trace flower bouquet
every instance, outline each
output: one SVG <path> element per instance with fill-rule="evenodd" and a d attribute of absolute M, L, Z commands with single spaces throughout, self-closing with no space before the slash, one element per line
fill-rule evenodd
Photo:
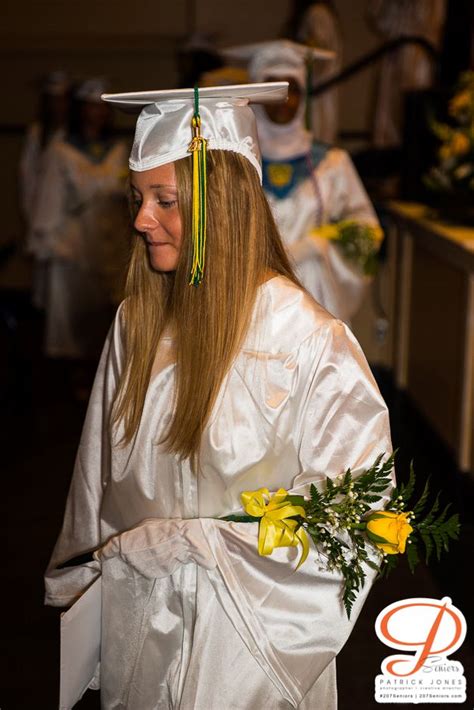
<path fill-rule="evenodd" d="M 458 539 L 460 526 L 457 513 L 448 517 L 449 504 L 440 513 L 439 496 L 429 505 L 429 480 L 419 498 L 413 505 L 408 504 L 414 493 L 415 475 L 412 466 L 408 482 L 393 489 L 383 508 L 374 510 L 372 506 L 382 501 L 391 483 L 391 474 L 394 464 L 394 454 L 384 462 L 381 454 L 371 467 L 354 479 L 350 469 L 334 480 L 327 477 L 322 491 L 311 485 L 309 498 L 289 494 L 283 488 L 272 494 L 265 488 L 241 493 L 241 498 L 245 514 L 226 516 L 225 520 L 259 523 L 258 551 L 262 555 L 269 555 L 276 547 L 301 546 L 301 554 L 297 569 L 304 563 L 309 553 L 310 539 L 318 551 L 322 569 L 341 573 L 343 578 L 342 600 L 349 619 L 357 594 L 365 584 L 364 563 L 378 571 L 380 575 L 386 574 L 397 565 L 399 553 L 405 553 L 412 573 L 420 558 L 420 547 L 424 546 L 426 563 L 434 552 L 439 560 L 442 551 L 448 551 L 449 539 Z"/>
<path fill-rule="evenodd" d="M 450 215 L 458 220 L 474 221 L 474 72 L 470 71 L 461 74 L 448 108 L 451 123 L 430 120 L 430 126 L 435 136 L 439 139 L 438 164 L 433 166 L 424 179 L 425 184 L 438 195 L 439 205 L 445 212 L 449 209 Z"/>
<path fill-rule="evenodd" d="M 316 228 L 312 232 L 313 236 L 329 239 L 336 242 L 346 258 L 356 264 L 365 275 L 371 276 L 375 275 L 378 265 L 377 255 L 383 238 L 383 230 L 377 226 L 358 222 L 354 220 L 342 220 L 342 221 L 326 224 Z"/>

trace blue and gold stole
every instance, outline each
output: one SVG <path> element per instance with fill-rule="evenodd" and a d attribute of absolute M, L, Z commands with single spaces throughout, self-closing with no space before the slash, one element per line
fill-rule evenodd
<path fill-rule="evenodd" d="M 262 162 L 263 182 L 263 189 L 278 199 L 283 199 L 289 196 L 298 185 L 305 180 L 311 177 L 313 171 L 322 160 L 330 148 L 330 146 L 325 144 L 315 142 L 312 146 L 311 150 L 307 153 L 288 160 L 271 160 L 263 158 Z"/>

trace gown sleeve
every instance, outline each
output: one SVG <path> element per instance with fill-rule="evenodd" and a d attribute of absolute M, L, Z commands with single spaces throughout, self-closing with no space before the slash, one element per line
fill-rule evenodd
<path fill-rule="evenodd" d="M 311 230 L 290 246 L 289 251 L 298 268 L 298 272 L 303 282 L 315 299 L 322 303 L 331 313 L 345 322 L 349 322 L 359 309 L 370 280 L 358 266 L 345 257 L 338 245 Z M 315 168 L 314 177 L 317 183 L 322 204 L 321 215 L 322 226 L 342 221 L 354 221 L 362 224 L 378 227 L 379 223 L 371 202 L 349 155 L 346 151 L 339 149 L 331 149 L 321 163 Z"/>
<path fill-rule="evenodd" d="M 335 181 L 334 190 L 334 217 L 330 216 L 335 221 L 349 220 L 379 228 L 379 223 L 370 199 L 357 172 L 350 156 L 346 151 L 338 150 L 339 169 L 341 177 L 340 181 Z M 338 245 L 327 240 L 323 240 L 327 251 L 325 255 L 330 271 L 335 275 L 335 280 L 338 284 L 339 298 L 342 308 L 341 317 L 345 322 L 349 322 L 359 309 L 368 287 L 371 278 L 364 274 L 359 266 L 354 264 L 344 256 Z"/>
<path fill-rule="evenodd" d="M 309 557 L 301 568 L 295 571 L 299 551 L 295 548 L 278 548 L 268 557 L 259 556 L 257 549 L 257 525 L 205 521 L 217 568 L 208 572 L 227 612 L 249 647 L 286 698 L 297 707 L 338 653 L 348 638 L 374 579 L 374 571 L 366 567 L 367 581 L 354 606 L 349 621 L 342 604 L 342 575 L 320 569 L 324 558 L 312 545 Z M 292 478 L 290 492 L 307 493 L 311 483 L 320 484 L 326 476 L 334 478 L 350 467 L 355 477 L 372 464 L 379 454 L 390 455 L 391 449 L 388 413 L 363 354 L 348 328 L 339 321 L 332 319 L 300 347 L 298 367 L 300 372 L 296 386 L 295 426 L 298 434 L 300 471 Z"/>
<path fill-rule="evenodd" d="M 344 149 L 333 149 L 328 153 L 330 163 L 328 167 L 333 176 L 332 183 L 332 192 L 330 200 L 326 200 L 324 221 L 331 221 L 352 220 L 377 226 L 378 222 L 374 209 L 350 156 Z"/>
<path fill-rule="evenodd" d="M 45 575 L 46 596 L 45 604 L 55 606 L 69 606 L 85 591 L 100 574 L 100 565 L 96 560 L 59 569 L 58 565 L 97 549 L 103 539 L 100 527 L 100 512 L 103 496 L 110 472 L 110 454 L 109 417 L 120 371 L 121 357 L 120 328 L 120 308 L 106 340 L 94 383 L 78 450 L 64 516 L 64 522 Z"/>

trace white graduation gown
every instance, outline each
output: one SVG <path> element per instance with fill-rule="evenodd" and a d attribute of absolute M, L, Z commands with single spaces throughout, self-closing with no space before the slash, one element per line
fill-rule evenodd
<path fill-rule="evenodd" d="M 307 493 L 310 483 L 337 476 L 350 465 L 356 474 L 371 464 L 379 453 L 391 451 L 387 411 L 359 346 L 346 326 L 326 313 L 309 296 L 280 276 L 260 286 L 251 329 L 224 383 L 203 438 L 200 474 L 194 476 L 187 461 L 179 461 L 158 443 L 170 421 L 174 375 L 172 339 L 163 338 L 158 350 L 140 425 L 132 444 L 119 446 L 120 430 L 109 436 L 108 419 L 124 355 L 119 311 L 106 343 L 92 393 L 68 499 L 64 524 L 46 576 L 46 603 L 59 606 L 71 604 L 102 572 L 103 600 L 101 676 L 102 707 L 107 710 L 156 710 L 289 709 L 334 710 L 337 706 L 334 658 L 347 639 L 370 585 L 369 580 L 348 621 L 341 605 L 341 580 L 338 574 L 320 571 L 315 549 L 299 571 L 295 569 L 300 550 L 280 547 L 269 557 L 258 556 L 256 525 L 214 519 L 241 509 L 240 492 L 263 486 Z M 55 569 L 60 562 L 103 545 L 98 560 L 73 568 Z"/>
<path fill-rule="evenodd" d="M 25 244 L 27 253 L 36 256 L 35 241 L 29 226 L 34 218 L 37 197 L 44 174 L 44 158 L 48 151 L 41 143 L 41 126 L 35 122 L 28 127 L 21 153 L 19 168 L 19 192 L 20 204 L 27 227 Z M 45 262 L 36 257 L 33 271 L 32 296 L 32 301 L 35 307 L 43 309 L 45 305 L 46 271 Z M 55 140 L 62 140 L 64 136 L 64 128 L 59 128 L 53 133 L 48 142 L 49 147 Z"/>
<path fill-rule="evenodd" d="M 312 296 L 331 314 L 349 324 L 351 319 L 359 309 L 370 280 L 360 269 L 346 258 L 336 244 L 324 238 L 314 236 L 311 232 L 318 224 L 322 225 L 343 220 L 353 220 L 375 226 L 379 224 L 372 205 L 348 153 L 340 148 L 330 148 L 314 170 L 315 181 L 310 178 L 303 181 L 285 198 L 279 199 L 267 192 L 267 196 L 277 225 L 283 240 L 294 262 L 299 279 Z"/>
<path fill-rule="evenodd" d="M 104 319 L 110 319 L 111 287 L 111 272 L 117 280 L 118 262 L 125 248 L 125 236 L 124 227 L 126 215 L 124 176 L 127 158 L 126 145 L 122 142 L 115 143 L 100 162 L 94 162 L 84 153 L 68 142 L 57 140 L 47 150 L 43 160 L 44 168 L 30 228 L 29 243 L 30 249 L 39 260 L 47 263 L 45 293 L 46 324 L 45 347 L 46 354 L 52 357 L 65 357 L 80 358 L 93 356 L 97 348 L 97 340 L 104 337 Z"/>
<path fill-rule="evenodd" d="M 39 185 L 40 185 L 44 167 L 43 163 L 43 159 L 46 148 L 41 145 L 41 125 L 35 122 L 28 127 L 25 137 L 20 158 L 19 171 L 19 190 L 20 202 L 25 219 L 29 225 L 34 214 L 35 204 Z M 64 136 L 64 129 L 61 128 L 55 131 L 49 139 L 48 146 L 55 140 L 61 140 Z"/>

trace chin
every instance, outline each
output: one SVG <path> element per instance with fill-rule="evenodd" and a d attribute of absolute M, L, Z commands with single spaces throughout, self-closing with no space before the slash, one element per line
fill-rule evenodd
<path fill-rule="evenodd" d="M 162 272 L 171 272 L 176 271 L 177 263 L 171 263 L 163 260 L 157 259 L 150 259 L 150 264 L 151 268 L 155 271 Z"/>
<path fill-rule="evenodd" d="M 174 249 L 155 249 L 152 248 L 148 250 L 150 267 L 154 270 L 160 272 L 171 272 L 176 270 L 178 261 L 178 255 Z"/>

